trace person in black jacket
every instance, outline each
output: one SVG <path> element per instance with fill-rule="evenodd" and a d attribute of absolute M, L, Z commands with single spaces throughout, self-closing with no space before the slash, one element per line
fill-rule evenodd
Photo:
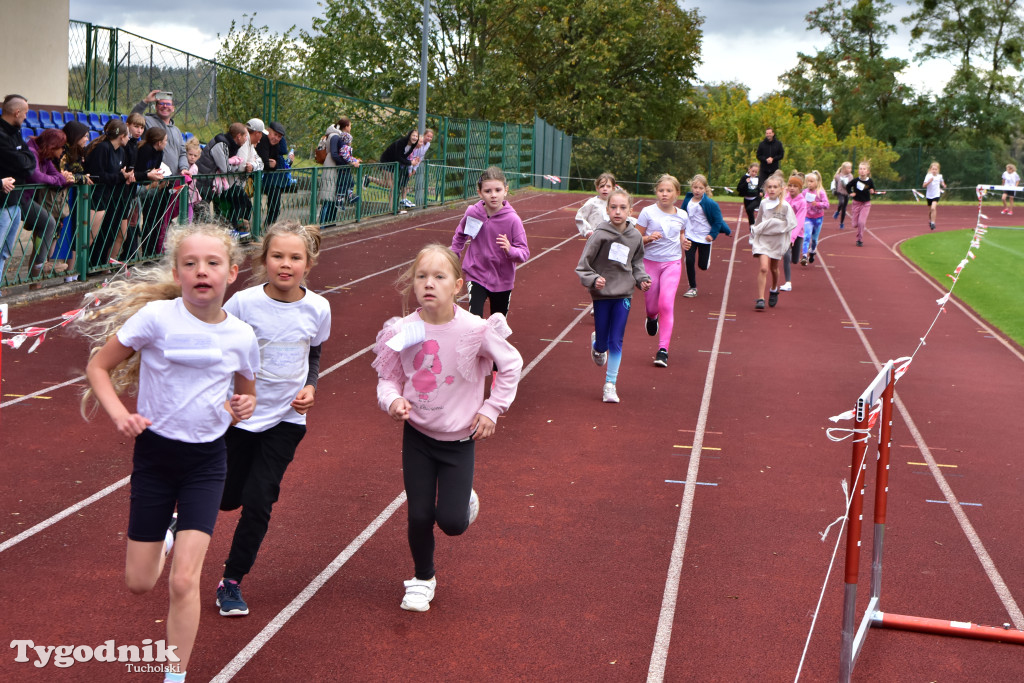
<path fill-rule="evenodd" d="M 380 158 L 380 163 L 388 163 L 397 162 L 399 166 L 397 172 L 397 190 L 398 196 L 403 196 L 405 186 L 409 178 L 409 168 L 413 165 L 409 157 L 418 142 L 418 132 L 414 127 L 408 134 L 395 140 L 385 149 Z M 405 208 L 411 208 L 408 203 L 404 203 Z"/>
<path fill-rule="evenodd" d="M 247 232 L 242 220 L 251 213 L 251 203 L 241 184 L 237 182 L 239 176 L 226 178 L 224 174 L 240 174 L 252 171 L 252 166 L 238 156 L 239 150 L 250 139 L 246 125 L 237 122 L 230 125 L 228 131 L 217 135 L 205 147 L 197 163 L 198 171 L 204 176 L 218 175 L 217 178 L 202 177 L 198 187 L 203 197 L 212 198 L 215 212 L 231 223 L 239 232 L 239 237 L 245 236 Z"/>
<path fill-rule="evenodd" d="M 0 282 L 3 278 L 3 270 L 17 240 L 22 214 L 20 205 L 23 198 L 23 192 L 14 188 L 18 185 L 28 184 L 30 175 L 36 166 L 36 160 L 22 136 L 21 125 L 25 120 L 29 108 L 27 100 L 20 95 L 12 94 L 5 97 L 0 115 L 0 178 L 3 182 L 0 188 Z"/>
<path fill-rule="evenodd" d="M 164 161 L 164 152 L 167 145 L 167 133 L 165 129 L 157 127 L 147 128 L 137 146 L 135 165 L 135 174 L 142 187 L 139 192 L 139 198 L 141 202 L 141 224 L 133 230 L 132 238 L 125 243 L 125 247 L 122 251 L 123 260 L 141 256 L 152 257 L 157 256 L 161 243 L 161 224 L 170 196 L 169 190 L 162 181 L 164 177 L 161 166 Z"/>
<path fill-rule="evenodd" d="M 95 139 L 87 148 L 84 168 L 96 184 L 93 194 L 92 208 L 103 213 L 102 222 L 93 235 L 89 258 L 89 268 L 105 267 L 112 255 L 117 255 L 124 237 L 120 232 L 121 221 L 125 219 L 131 207 L 132 189 L 135 182 L 134 171 L 127 170 L 125 163 L 125 146 L 130 136 L 126 125 L 121 119 L 112 119 L 106 125 L 102 136 Z"/>
<path fill-rule="evenodd" d="M 760 163 L 759 181 L 759 185 L 763 188 L 765 180 L 779 169 L 780 162 L 784 156 L 784 149 L 782 144 L 775 136 L 773 128 L 768 127 L 765 132 L 765 138 L 758 144 L 756 155 Z"/>
<path fill-rule="evenodd" d="M 289 154 L 283 125 L 278 122 L 271 122 L 268 126 L 265 134 L 257 147 L 257 153 L 263 156 L 262 148 L 266 147 L 267 158 L 264 171 L 263 191 L 267 196 L 267 210 L 265 216 L 264 225 L 269 226 L 276 222 L 280 213 L 281 195 L 287 188 L 290 183 L 290 174 L 286 172 L 290 167 Z"/>

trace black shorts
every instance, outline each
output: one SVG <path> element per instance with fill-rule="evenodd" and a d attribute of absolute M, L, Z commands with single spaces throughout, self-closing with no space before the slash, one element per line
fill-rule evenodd
<path fill-rule="evenodd" d="M 938 203 L 940 198 L 941 197 L 935 197 L 933 198 L 926 198 L 926 199 L 928 206 L 930 206 L 934 203 Z"/>
<path fill-rule="evenodd" d="M 145 542 L 163 541 L 176 506 L 178 514 L 177 531 L 196 530 L 212 535 L 224 486 L 226 474 L 226 448 L 223 436 L 210 443 L 186 443 L 163 437 L 148 429 L 136 438 L 133 457 L 128 538 L 134 541 Z"/>

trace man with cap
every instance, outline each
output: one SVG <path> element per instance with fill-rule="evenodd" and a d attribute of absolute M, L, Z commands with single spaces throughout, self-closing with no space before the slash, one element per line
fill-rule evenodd
<path fill-rule="evenodd" d="M 266 165 L 266 160 L 257 153 L 257 146 L 263 138 L 266 128 L 264 122 L 258 118 L 252 118 L 246 123 L 249 139 L 239 152 L 240 156 L 248 162 L 246 163 L 252 166 L 251 171 L 263 171 Z"/>
<path fill-rule="evenodd" d="M 173 173 L 179 175 L 188 171 L 189 165 L 186 154 L 184 141 L 182 132 L 175 126 L 172 118 L 175 108 L 171 93 L 158 89 L 154 89 L 145 98 L 132 109 L 131 113 L 144 114 L 146 128 L 159 127 L 165 130 L 167 134 L 165 147 L 163 153 L 163 161 Z M 145 114 L 145 110 L 150 103 L 155 103 L 156 114 Z"/>
<path fill-rule="evenodd" d="M 270 171 L 264 175 L 263 187 L 268 199 L 266 219 L 266 224 L 271 225 L 276 221 L 280 213 L 281 195 L 290 183 L 290 174 L 283 172 L 290 167 L 290 161 L 285 134 L 285 130 L 282 124 L 278 122 L 271 122 L 268 126 L 263 137 L 257 145 L 256 150 L 259 156 L 264 159 L 265 171 Z"/>

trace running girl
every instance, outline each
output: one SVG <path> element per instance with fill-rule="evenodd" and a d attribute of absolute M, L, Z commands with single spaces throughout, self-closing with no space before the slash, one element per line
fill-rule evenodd
<path fill-rule="evenodd" d="M 807 173 L 804 179 L 804 198 L 806 206 L 806 215 L 803 226 L 804 239 L 802 265 L 815 262 L 816 250 L 825 212 L 829 207 L 828 194 L 821 188 L 822 182 L 820 173 L 816 170 Z"/>
<path fill-rule="evenodd" d="M 1005 172 L 1002 175 L 1002 181 L 1004 185 L 1015 187 L 1019 185 L 1020 181 L 1020 177 L 1014 164 L 1007 164 Z M 1003 206 L 1002 214 L 1012 215 L 1015 196 L 1015 191 L 1003 193 L 1001 197 Z"/>
<path fill-rule="evenodd" d="M 759 207 L 755 223 L 751 228 L 751 246 L 753 256 L 758 259 L 759 267 L 757 278 L 757 296 L 754 309 L 762 312 L 765 308 L 764 291 L 769 271 L 771 275 L 771 287 L 768 298 L 769 306 L 776 306 L 778 298 L 779 263 L 785 253 L 790 247 L 790 234 L 796 226 L 795 215 L 790 205 L 781 200 L 783 189 L 782 174 L 777 172 L 764 181 L 765 198 Z"/>
<path fill-rule="evenodd" d="M 684 296 L 690 298 L 697 296 L 696 274 L 695 265 L 705 272 L 710 267 L 711 244 L 721 232 L 731 236 L 731 231 L 723 219 L 719 205 L 710 197 L 710 190 L 706 177 L 698 173 L 690 181 L 690 190 L 683 199 L 682 208 L 689 218 L 682 247 L 686 252 L 686 269 L 689 287 Z"/>
<path fill-rule="evenodd" d="M 493 435 L 497 419 L 514 401 L 523 358 L 506 339 L 511 332 L 502 314 L 494 314 L 485 321 L 456 306 L 455 301 L 463 285 L 463 273 L 455 253 L 435 243 L 422 249 L 400 280 L 404 308 L 411 289 L 420 307 L 407 317 L 389 319 L 377 337 L 373 366 L 378 374 L 377 397 L 380 406 L 397 422 L 404 422 L 402 454 L 403 479 L 408 500 L 408 537 L 416 573 L 405 585 L 402 609 L 421 612 L 428 610 L 436 588 L 434 557 L 434 523 L 448 536 L 461 535 L 478 515 L 479 499 L 473 488 L 475 443 Z M 492 364 L 498 366 L 488 399 L 483 400 L 485 379 L 489 379 Z"/>
<path fill-rule="evenodd" d="M 597 225 L 608 220 L 608 215 L 606 209 L 607 198 L 616 185 L 615 177 L 610 173 L 599 174 L 595 181 L 596 196 L 588 199 L 575 215 L 575 224 L 581 236 L 588 237 L 593 233 Z"/>
<path fill-rule="evenodd" d="M 853 179 L 852 168 L 852 163 L 847 161 L 842 163 L 834 175 L 832 183 L 837 201 L 837 207 L 832 219 L 839 219 L 840 223 L 839 229 L 843 230 L 846 216 L 849 197 L 848 183 Z"/>
<path fill-rule="evenodd" d="M 680 190 L 679 181 L 673 176 L 664 173 L 654 184 L 656 203 L 643 208 L 636 224 L 644 231 L 642 239 L 644 248 L 640 250 L 643 261 L 643 270 L 650 280 L 650 288 L 645 290 L 646 328 L 649 336 L 659 336 L 659 346 L 653 364 L 662 368 L 668 366 L 668 354 L 674 322 L 674 303 L 681 277 L 684 233 L 688 224 L 687 214 L 675 206 Z M 595 323 L 598 309 L 595 305 Z M 609 375 L 614 375 L 609 368 Z"/>
<path fill-rule="evenodd" d="M 273 224 L 263 237 L 260 253 L 254 258 L 254 280 L 262 283 L 237 293 L 225 305 L 225 310 L 252 326 L 259 342 L 261 362 L 256 384 L 259 403 L 251 419 L 230 428 L 225 436 L 227 451 L 227 475 L 220 510 L 242 509 L 216 595 L 216 603 L 223 617 L 244 616 L 250 612 L 241 594 L 240 582 L 250 572 L 268 528 L 273 506 L 278 498 L 283 477 L 306 431 L 306 413 L 314 404 L 322 344 L 330 335 L 331 313 L 328 301 L 303 285 L 318 256 L 321 234 L 316 226 L 304 226 L 295 220 Z"/>
<path fill-rule="evenodd" d="M 847 185 L 850 197 L 853 202 L 850 206 L 850 215 L 856 229 L 857 247 L 863 246 L 863 235 L 871 205 L 871 195 L 884 193 L 876 191 L 873 181 L 870 177 L 870 161 L 861 161 L 858 167 L 858 177 L 851 180 Z"/>
<path fill-rule="evenodd" d="M 929 211 L 929 226 L 930 230 L 935 230 L 936 226 L 937 211 L 938 203 L 944 188 L 946 188 L 946 184 L 940 172 L 940 166 L 938 162 L 933 162 L 930 166 L 928 172 L 925 177 L 922 186 L 926 188 L 925 195 Z"/>
<path fill-rule="evenodd" d="M 125 575 L 128 588 L 137 595 L 151 590 L 160 576 L 172 544 L 175 549 L 169 576 L 170 605 L 167 620 L 167 644 L 176 648 L 178 671 L 166 674 L 165 681 L 184 681 L 200 620 L 199 580 L 224 484 L 226 465 L 224 434 L 231 423 L 250 418 L 256 405 L 254 376 L 259 366 L 259 346 L 251 328 L 221 308 L 227 286 L 235 280 L 242 255 L 226 230 L 209 224 L 192 224 L 169 233 L 165 258 L 158 267 L 135 269 L 130 280 L 119 280 L 86 296 L 89 307 L 97 297 L 104 305 L 81 321 L 80 328 L 94 343 L 86 373 L 91 387 L 83 399 L 83 408 L 93 396 L 111 417 L 120 435 L 135 438 Z M 137 412 L 131 412 L 118 395 L 138 385 Z M 168 531 L 177 505 L 176 537 Z"/>
<path fill-rule="evenodd" d="M 483 318 L 484 302 L 489 301 L 491 314 L 500 313 L 507 317 L 517 266 L 528 260 L 530 255 L 523 223 L 511 205 L 505 200 L 508 190 L 506 178 L 501 169 L 492 166 L 485 170 L 478 179 L 477 186 L 481 200 L 468 208 L 458 226 L 452 241 L 451 250 L 461 258 L 465 275 L 469 280 L 470 312 Z"/>
<path fill-rule="evenodd" d="M 792 291 L 791 270 L 791 264 L 800 259 L 802 247 L 804 243 L 804 221 L 807 211 L 807 207 L 803 191 L 803 176 L 794 170 L 788 181 L 785 193 L 784 200 L 794 210 L 795 226 L 790 233 L 790 246 L 783 255 L 784 283 L 779 287 L 779 291 Z M 805 257 L 800 263 L 806 265 Z"/>
<path fill-rule="evenodd" d="M 616 387 L 618 372 L 621 363 L 622 345 L 634 286 L 647 293 L 652 284 L 650 276 L 644 270 L 645 258 L 642 238 L 638 230 L 629 224 L 632 205 L 630 196 L 625 190 L 616 189 L 611 192 L 608 201 L 609 220 L 598 225 L 591 239 L 589 239 L 576 269 L 582 284 L 587 287 L 593 300 L 595 328 L 591 341 L 592 360 L 599 366 L 608 365 L 601 399 L 607 403 L 619 403 Z"/>
<path fill-rule="evenodd" d="M 755 162 L 749 166 L 746 174 L 740 178 L 737 188 L 737 192 L 739 196 L 743 198 L 744 207 L 748 220 L 748 225 L 753 225 L 755 218 L 756 210 L 761 200 L 762 189 L 759 184 L 759 173 L 760 167 L 759 163 Z"/>

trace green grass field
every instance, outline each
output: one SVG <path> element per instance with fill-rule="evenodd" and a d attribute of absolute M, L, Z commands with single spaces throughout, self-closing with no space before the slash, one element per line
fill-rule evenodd
<path fill-rule="evenodd" d="M 963 271 L 955 288 L 954 295 L 975 310 L 979 315 L 1019 344 L 1024 345 L 1024 228 L 1006 229 L 990 228 L 982 240 L 980 248 L 973 250 L 976 257 Z M 937 280 L 947 290 L 953 281 L 947 277 L 965 256 L 971 241 L 971 229 L 927 234 L 914 238 L 902 243 L 901 252 Z"/>

